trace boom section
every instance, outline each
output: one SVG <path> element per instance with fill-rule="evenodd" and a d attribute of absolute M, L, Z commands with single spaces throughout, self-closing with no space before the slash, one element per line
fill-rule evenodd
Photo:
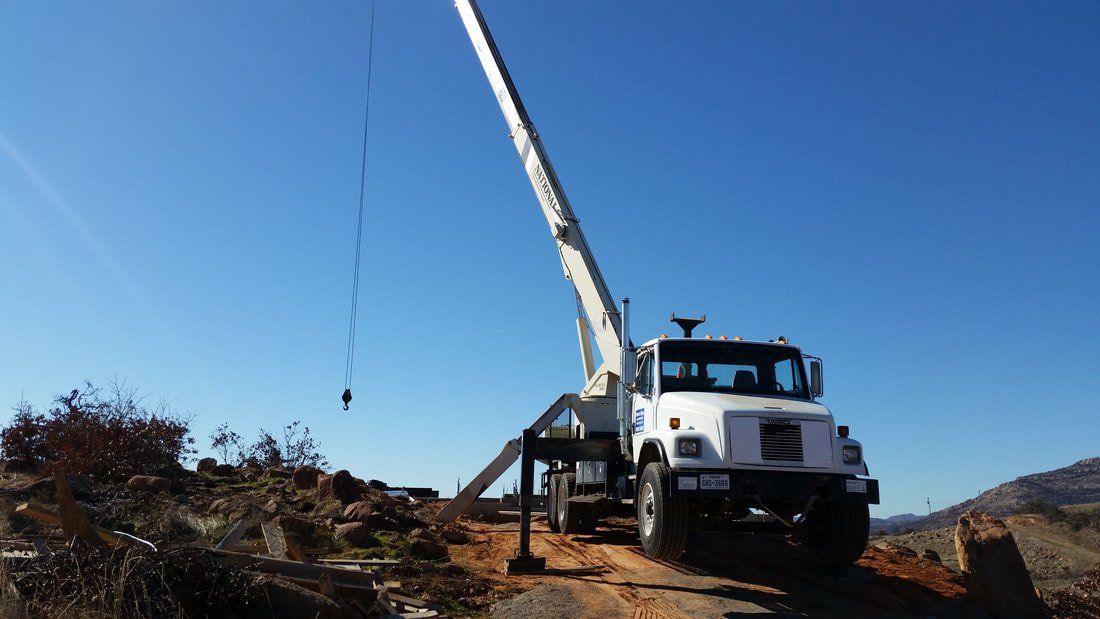
<path fill-rule="evenodd" d="M 572 281 L 594 335 L 606 371 L 620 376 L 621 318 L 605 281 L 568 200 L 481 14 L 474 0 L 457 0 L 456 6 L 509 128 L 509 135 L 519 155 L 556 243 L 566 278 Z"/>

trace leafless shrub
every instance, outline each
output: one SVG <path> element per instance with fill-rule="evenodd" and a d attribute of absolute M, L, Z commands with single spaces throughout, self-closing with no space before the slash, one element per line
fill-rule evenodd
<path fill-rule="evenodd" d="M 283 427 L 281 439 L 275 437 L 271 432 L 261 428 L 257 439 L 249 445 L 242 436 L 229 428 L 227 423 L 220 424 L 210 436 L 212 449 L 221 457 L 221 461 L 239 466 L 251 465 L 265 468 L 283 466 L 292 468 L 303 465 L 311 465 L 322 469 L 328 467 L 328 461 L 320 452 L 320 446 L 317 440 L 312 437 L 310 429 L 297 420 Z"/>

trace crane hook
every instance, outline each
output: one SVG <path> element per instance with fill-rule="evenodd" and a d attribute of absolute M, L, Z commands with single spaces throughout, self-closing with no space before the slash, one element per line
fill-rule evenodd
<path fill-rule="evenodd" d="M 349 404 L 352 399 L 352 396 L 350 388 L 345 389 L 341 398 L 344 405 L 342 409 L 346 411 L 349 410 Z"/>

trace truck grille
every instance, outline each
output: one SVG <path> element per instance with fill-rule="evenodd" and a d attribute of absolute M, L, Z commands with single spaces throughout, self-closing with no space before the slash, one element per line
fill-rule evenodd
<path fill-rule="evenodd" d="M 802 430 L 800 425 L 794 424 L 760 423 L 759 429 L 761 456 L 763 460 L 798 462 L 803 462 Z"/>

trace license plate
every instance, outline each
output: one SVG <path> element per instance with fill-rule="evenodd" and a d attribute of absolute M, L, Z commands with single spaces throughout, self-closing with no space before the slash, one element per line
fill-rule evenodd
<path fill-rule="evenodd" d="M 865 494 L 867 491 L 866 480 L 846 480 L 846 491 L 850 493 L 861 493 Z"/>
<path fill-rule="evenodd" d="M 677 484 L 678 490 L 689 490 L 693 491 L 698 489 L 698 478 L 691 476 L 682 476 L 677 478 Z"/>
<path fill-rule="evenodd" d="M 730 486 L 729 475 L 725 474 L 701 474 L 699 477 L 699 486 L 701 490 L 729 490 Z"/>

